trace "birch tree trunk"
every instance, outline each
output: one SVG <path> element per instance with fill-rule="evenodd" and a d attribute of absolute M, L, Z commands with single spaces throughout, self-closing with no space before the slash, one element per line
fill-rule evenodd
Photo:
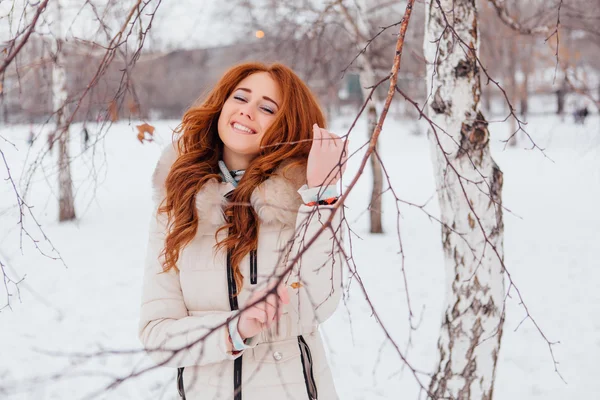
<path fill-rule="evenodd" d="M 382 206 L 383 174 L 382 167 L 377 156 L 373 155 L 370 158 L 373 181 L 369 210 L 370 212 L 370 233 L 383 233 L 382 218 Z M 358 47 L 362 47 L 371 36 L 369 26 L 366 18 L 361 11 L 367 9 L 366 4 L 364 0 L 357 0 L 356 4 L 359 8 L 355 19 L 351 16 L 347 8 L 342 4 L 340 4 L 345 18 L 347 28 L 350 32 L 354 32 L 355 41 Z M 358 61 L 360 68 L 359 79 L 364 100 L 369 96 L 370 90 L 365 88 L 375 85 L 377 82 L 377 77 L 370 59 L 370 52 L 368 47 L 365 52 L 358 57 Z M 378 116 L 376 104 L 380 103 L 380 99 L 375 90 L 372 95 L 371 99 L 366 108 L 367 114 L 367 134 L 370 139 L 377 124 Z M 376 154 L 379 146 L 376 143 L 375 152 Z"/>
<path fill-rule="evenodd" d="M 524 57 L 522 53 L 520 53 L 520 63 L 523 74 L 523 81 L 521 86 L 520 97 L 520 110 L 521 116 L 526 122 L 529 108 L 529 94 L 528 90 L 529 86 L 529 78 L 532 72 L 533 66 L 533 61 L 529 60 L 523 60 Z M 530 57 L 533 51 L 532 45 L 527 44 L 526 49 L 528 58 Z"/>
<path fill-rule="evenodd" d="M 506 70 L 508 74 L 509 94 L 510 102 L 516 107 L 517 100 L 519 99 L 517 78 L 518 50 L 516 42 L 518 39 L 515 37 L 511 37 L 509 42 L 508 63 Z M 516 147 L 518 140 L 518 134 L 513 134 L 517 129 L 517 123 L 515 118 L 511 116 L 509 119 L 510 127 L 509 136 L 512 136 L 507 144 L 512 147 Z M 507 105 L 508 110 L 507 115 L 510 111 L 510 106 Z M 515 108 L 514 112 L 517 112 Z"/>
<path fill-rule="evenodd" d="M 59 222 L 76 219 L 75 211 L 72 180 L 70 168 L 69 147 L 69 127 L 66 123 L 65 112 L 66 101 L 68 96 L 67 87 L 67 78 L 63 52 L 61 48 L 63 39 L 61 14 L 60 5 L 56 4 L 56 40 L 52 41 L 52 52 L 54 56 L 52 72 L 52 88 L 53 108 L 56 124 L 54 138 L 58 138 L 58 150 L 59 154 L 58 161 L 59 197 Z"/>
<path fill-rule="evenodd" d="M 370 163 L 373 181 L 371 195 L 369 210 L 370 216 L 370 233 L 383 233 L 382 220 L 382 202 L 383 178 L 382 167 L 377 157 L 373 154 L 370 158 Z M 368 59 L 365 60 L 366 55 L 361 56 L 361 71 L 359 75 L 363 97 L 366 99 L 370 91 L 365 88 L 376 84 L 376 77 L 373 69 Z M 374 92 L 371 99 L 366 108 L 367 114 L 367 135 L 370 139 L 376 127 L 379 117 L 377 111 L 376 105 L 379 100 L 379 96 Z M 374 152 L 378 152 L 378 144 L 377 142 Z"/>
<path fill-rule="evenodd" d="M 432 398 L 477 399 L 491 399 L 503 326 L 504 277 L 503 272 L 503 223 L 501 206 L 502 173 L 491 157 L 487 124 L 480 110 L 480 76 L 475 54 L 460 45 L 447 26 L 445 18 L 464 42 L 477 49 L 479 44 L 477 14 L 475 0 L 428 0 L 426 4 L 426 21 L 424 48 L 427 61 L 427 87 L 432 89 L 433 99 L 428 105 L 428 113 L 433 122 L 446 131 L 429 132 L 438 196 L 443 224 L 442 237 L 447 278 L 447 290 L 446 303 L 438 345 L 439 361 L 429 387 Z M 438 4 L 443 6 L 444 15 Z"/>

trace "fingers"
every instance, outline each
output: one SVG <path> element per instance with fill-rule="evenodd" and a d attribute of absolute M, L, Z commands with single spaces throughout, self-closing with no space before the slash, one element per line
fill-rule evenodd
<path fill-rule="evenodd" d="M 248 309 L 248 317 L 256 320 L 264 324 L 268 324 L 272 319 L 276 309 L 270 309 L 271 306 L 265 303 L 260 303 Z"/>
<path fill-rule="evenodd" d="M 345 171 L 347 166 L 347 162 L 349 151 L 349 139 L 346 139 L 345 143 L 344 141 L 344 147 L 342 157 L 342 170 L 341 168 L 342 175 Z"/>
<path fill-rule="evenodd" d="M 323 128 L 321 128 L 315 123 L 313 126 L 313 141 L 320 141 L 321 147 L 325 146 L 329 146 L 334 148 L 342 146 L 342 141 L 346 147 L 348 144 L 349 140 L 343 141 L 341 137 L 334 133 L 330 132 Z"/>
<path fill-rule="evenodd" d="M 290 300 L 288 291 L 285 285 L 283 283 L 278 286 L 277 291 L 279 297 L 283 303 L 284 304 L 289 304 Z"/>
<path fill-rule="evenodd" d="M 274 311 L 274 312 L 270 320 L 270 323 L 274 322 L 280 319 L 280 318 L 283 313 L 283 307 L 282 300 L 276 294 L 272 294 L 268 296 L 268 301 Z"/>
<path fill-rule="evenodd" d="M 248 316 L 256 320 L 269 326 L 273 320 L 277 313 L 277 309 L 270 304 L 262 302 L 256 305 L 248 310 Z"/>
<path fill-rule="evenodd" d="M 323 135 L 327 138 L 324 140 L 328 143 L 330 150 L 334 151 L 338 148 L 342 148 L 344 144 L 342 138 L 338 135 L 334 133 L 327 131 L 323 129 Z"/>
<path fill-rule="evenodd" d="M 277 315 L 277 311 L 278 307 L 268 302 L 267 303 L 263 303 L 266 316 L 266 322 L 267 326 L 271 326 L 270 325 L 274 320 Z"/>
<path fill-rule="evenodd" d="M 341 146 L 341 138 L 337 135 L 333 133 L 326 131 L 327 135 L 328 134 L 330 141 L 330 147 L 335 148 L 336 148 L 339 146 Z"/>
<path fill-rule="evenodd" d="M 277 295 L 270 293 L 266 298 L 265 302 L 269 305 L 275 310 L 276 310 L 281 307 L 281 302 Z"/>
<path fill-rule="evenodd" d="M 337 135 L 324 129 L 325 128 L 320 128 L 317 124 L 313 124 L 313 140 L 319 142 L 321 147 L 338 147 L 339 143 L 341 142 L 341 138 Z"/>
<path fill-rule="evenodd" d="M 318 141 L 318 146 L 321 147 L 323 146 L 323 134 L 321 128 L 315 123 L 313 126 L 313 147 Z"/>
<path fill-rule="evenodd" d="M 270 293 L 273 289 L 277 281 L 272 281 L 265 290 L 261 290 L 254 293 L 248 301 L 247 305 L 256 304 L 248 309 L 248 317 L 256 320 L 269 326 L 273 322 L 279 319 L 283 312 L 283 304 L 289 304 L 289 295 L 283 283 L 278 285 L 274 293 Z"/>
<path fill-rule="evenodd" d="M 341 178 L 342 174 L 345 172 L 347 164 L 348 154 L 349 139 L 344 140 L 339 136 L 335 134 L 331 133 L 332 141 L 335 145 L 330 148 L 336 154 L 336 158 L 339 162 L 338 168 L 336 174 L 336 180 Z M 341 153 L 339 152 L 341 148 Z"/>
<path fill-rule="evenodd" d="M 248 319 L 253 319 L 261 323 L 265 323 L 267 319 L 267 316 L 263 309 L 259 309 L 261 308 L 255 306 L 250 308 L 246 311 L 246 315 Z"/>
<path fill-rule="evenodd" d="M 277 288 L 275 292 L 283 304 L 289 304 L 289 295 L 286 288 L 285 284 L 282 281 L 277 287 Z M 276 284 L 277 286 L 277 280 L 271 280 L 267 286 L 266 292 L 267 291 L 268 292 L 272 291 L 275 286 Z"/>

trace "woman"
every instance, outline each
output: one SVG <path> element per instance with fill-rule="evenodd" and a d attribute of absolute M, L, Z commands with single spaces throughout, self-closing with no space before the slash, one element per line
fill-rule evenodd
<path fill-rule="evenodd" d="M 331 215 L 337 197 L 336 184 L 342 176 L 348 144 L 324 129 L 324 117 L 311 91 L 290 69 L 280 64 L 246 63 L 228 70 L 203 103 L 187 110 L 177 131 L 178 139 L 162 153 L 153 177 L 157 211 L 151 227 L 144 281 L 139 336 L 147 351 L 159 365 L 178 368 L 177 385 L 180 396 L 189 400 L 216 399 L 333 399 L 337 396 L 317 325 L 333 313 L 339 303 L 341 288 L 341 241 L 339 213 L 335 213 L 330 226 L 308 247 L 309 242 Z"/>

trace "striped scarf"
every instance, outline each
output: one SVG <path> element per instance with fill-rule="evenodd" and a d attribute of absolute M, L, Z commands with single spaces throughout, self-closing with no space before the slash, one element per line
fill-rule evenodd
<path fill-rule="evenodd" d="M 222 179 L 227 182 L 231 183 L 235 187 L 237 187 L 238 183 L 244 175 L 245 170 L 235 170 L 229 171 L 223 160 L 219 160 L 218 163 L 220 170 Z"/>

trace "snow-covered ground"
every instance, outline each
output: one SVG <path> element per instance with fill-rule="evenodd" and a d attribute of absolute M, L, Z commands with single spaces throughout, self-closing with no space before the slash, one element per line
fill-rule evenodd
<path fill-rule="evenodd" d="M 7 181 L 0 186 L 0 259 L 9 263 L 8 275 L 15 280 L 25 276 L 19 295 L 9 283 L 11 308 L 0 312 L 0 399 L 77 399 L 101 389 L 107 382 L 149 362 L 144 355 L 114 354 L 107 356 L 75 357 L 104 350 L 139 350 L 136 331 L 147 226 L 151 211 L 150 177 L 162 145 L 166 144 L 177 121 L 156 121 L 160 143 L 140 145 L 132 126 L 124 122 L 114 126 L 94 155 L 86 151 L 75 162 L 78 222 L 58 225 L 55 166 L 49 161 L 35 176 L 28 203 L 67 266 L 40 255 L 25 236 L 21 255 L 16 200 Z M 550 342 L 561 342 L 552 347 L 564 383 L 556 372 L 547 342 L 528 319 L 515 331 L 526 313 L 514 295 L 509 300 L 495 388 L 495 399 L 536 399 L 553 400 L 595 398 L 600 391 L 597 361 L 600 357 L 600 293 L 595 287 L 600 278 L 598 245 L 600 233 L 600 119 L 594 115 L 583 127 L 554 117 L 532 118 L 527 128 L 538 145 L 545 148 L 545 156 L 539 150 L 530 150 L 522 137 L 520 147 L 503 149 L 502 139 L 509 128 L 499 123 L 491 124 L 494 158 L 504 172 L 504 205 L 513 213 L 505 212 L 505 260 L 530 312 Z M 396 230 L 396 208 L 392 196 L 385 195 L 385 235 L 369 235 L 366 208 L 370 191 L 367 173 L 349 198 L 347 214 L 358 237 L 353 239 L 353 252 L 359 272 L 382 321 L 416 370 L 430 372 L 434 366 L 445 289 L 439 226 L 419 209 L 401 204 L 400 224 L 414 325 L 418 328 L 411 333 Z M 386 341 L 355 281 L 344 303 L 323 328 L 340 399 L 417 399 L 420 391 L 409 369 L 403 366 L 393 346 Z M 428 141 L 424 135 L 416 136 L 414 122 L 388 120 L 382 133 L 380 151 L 397 193 L 404 200 L 419 204 L 429 203 L 425 209 L 434 215 L 438 213 Z M 134 379 L 99 397 L 107 399 L 148 399 L 171 398 L 175 393 L 174 370 L 161 369 Z M 28 126 L 0 127 L 0 134 L 13 142 L 19 150 L 2 143 L 13 177 L 19 178 L 27 152 Z M 366 137 L 364 122 L 359 123 L 352 135 L 352 147 L 357 148 Z M 350 121 L 336 120 L 331 130 L 342 134 Z M 349 164 L 346 177 L 354 175 L 359 157 Z M 42 239 L 29 218 L 27 227 L 38 240 Z M 28 160 L 46 140 L 43 136 L 34 146 Z M 6 303 L 6 293 L 0 284 L 0 307 Z M 40 247 L 55 258 L 47 243 L 39 242 Z M 77 136 L 73 142 L 73 155 L 81 147 Z"/>

